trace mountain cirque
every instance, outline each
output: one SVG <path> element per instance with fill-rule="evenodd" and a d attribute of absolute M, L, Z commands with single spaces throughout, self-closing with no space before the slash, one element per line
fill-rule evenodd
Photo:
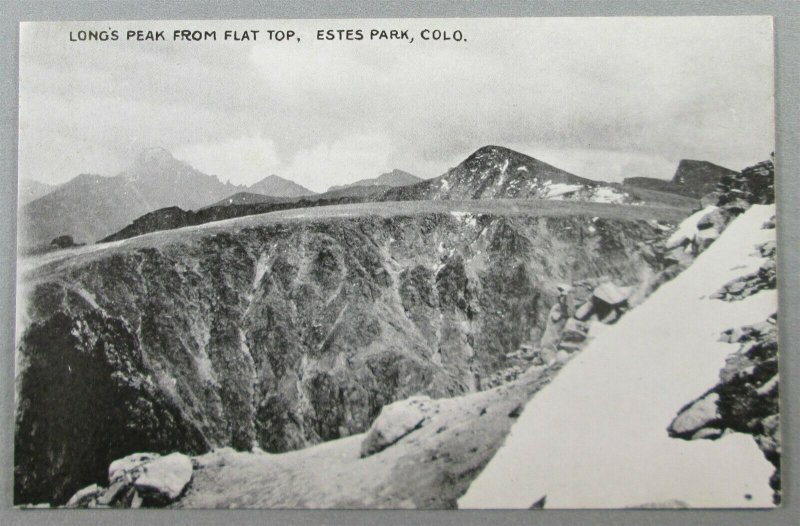
<path fill-rule="evenodd" d="M 109 244 L 72 249 L 21 262 L 21 293 L 29 296 L 18 348 L 21 363 L 15 468 L 15 502 L 64 502 L 80 487 L 101 482 L 110 461 L 136 451 L 201 453 L 219 445 L 249 450 L 255 444 L 272 453 L 291 450 L 365 431 L 385 404 L 417 394 L 444 398 L 474 391 L 492 373 L 505 368 L 506 356 L 524 341 L 538 341 L 557 294 L 555 283 L 604 276 L 625 285 L 637 285 L 654 275 L 660 264 L 652 246 L 664 235 L 657 221 L 674 222 L 684 215 L 680 210 L 595 204 L 500 200 L 466 202 L 375 203 L 286 211 L 213 223 L 190 229 L 155 233 Z"/>

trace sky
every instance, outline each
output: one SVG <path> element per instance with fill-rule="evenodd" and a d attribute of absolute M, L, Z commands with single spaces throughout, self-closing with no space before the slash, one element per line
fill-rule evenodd
<path fill-rule="evenodd" d="M 425 178 L 441 175 L 484 144 L 507 146 L 586 178 L 613 181 L 635 176 L 671 178 L 680 159 L 703 159 L 737 170 L 767 158 L 774 148 L 773 49 L 770 17 L 641 17 L 633 18 L 562 18 L 201 21 L 23 23 L 20 32 L 20 94 L 19 177 L 60 184 L 83 172 L 112 176 L 125 170 L 143 148 L 162 147 L 199 170 L 236 184 L 249 185 L 273 173 L 318 191 L 399 168 Z M 172 40 L 175 29 L 217 31 L 217 41 L 191 42 Z M 317 40 L 317 30 L 362 29 L 361 41 Z M 87 31 L 117 30 L 117 41 L 69 41 Z M 406 30 L 414 40 L 370 40 L 370 30 Z M 128 30 L 164 31 L 164 42 L 126 40 Z M 224 30 L 259 30 L 257 41 L 224 41 Z M 422 29 L 446 31 L 451 40 L 422 40 Z M 292 39 L 269 39 L 268 31 L 294 31 Z"/>

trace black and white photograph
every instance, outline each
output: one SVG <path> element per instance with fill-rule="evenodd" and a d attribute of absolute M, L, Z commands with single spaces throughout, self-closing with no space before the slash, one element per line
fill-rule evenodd
<path fill-rule="evenodd" d="M 782 505 L 778 295 L 775 184 L 775 80 L 773 20 L 770 16 L 625 17 L 26 21 L 19 26 L 18 205 L 14 355 L 13 505 L 18 508 L 493 509 L 769 509 Z"/>

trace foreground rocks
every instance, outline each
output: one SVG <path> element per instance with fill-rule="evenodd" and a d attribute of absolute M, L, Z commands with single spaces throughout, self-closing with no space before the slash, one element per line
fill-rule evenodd
<path fill-rule="evenodd" d="M 152 453 L 137 453 L 114 461 L 109 467 L 108 484 L 107 488 L 94 484 L 80 490 L 70 498 L 65 507 L 72 508 L 90 508 L 113 507 L 120 508 L 163 507 L 175 501 L 182 496 L 191 481 L 193 473 L 193 465 L 189 457 L 180 453 L 173 453 L 162 457 Z"/>

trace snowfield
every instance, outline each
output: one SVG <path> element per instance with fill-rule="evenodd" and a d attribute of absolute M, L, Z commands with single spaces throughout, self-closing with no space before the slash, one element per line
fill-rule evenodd
<path fill-rule="evenodd" d="M 458 502 L 460 508 L 527 508 L 546 495 L 546 508 L 615 508 L 662 504 L 677 500 L 691 507 L 772 507 L 772 492 L 768 482 L 773 469 L 750 436 L 732 432 L 718 440 L 685 441 L 668 437 L 666 429 L 681 408 L 715 384 L 726 357 L 739 346 L 718 341 L 722 330 L 760 322 L 777 310 L 776 290 L 762 291 L 741 301 L 726 302 L 707 298 L 728 281 L 755 271 L 764 260 L 759 257 L 754 246 L 774 238 L 775 230 L 764 230 L 761 226 L 775 214 L 775 205 L 755 205 L 731 223 L 720 238 L 701 254 L 690 267 L 600 334 L 550 383 L 529 402 L 499 451 Z M 696 227 L 697 217 L 687 218 L 685 228 Z"/>

